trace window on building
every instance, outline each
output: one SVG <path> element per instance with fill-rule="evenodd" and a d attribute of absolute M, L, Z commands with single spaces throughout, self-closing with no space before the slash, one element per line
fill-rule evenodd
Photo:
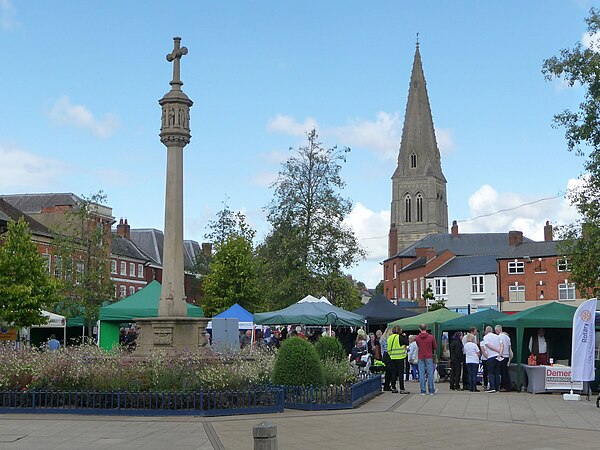
<path fill-rule="evenodd" d="M 416 277 L 413 281 L 413 293 L 415 298 L 418 298 L 418 280 Z"/>
<path fill-rule="evenodd" d="M 406 285 L 405 281 L 402 281 L 401 284 L 401 298 L 406 298 Z"/>
<path fill-rule="evenodd" d="M 576 299 L 576 289 L 574 283 L 569 283 L 565 282 L 558 285 L 559 297 L 559 301 L 572 301 Z"/>
<path fill-rule="evenodd" d="M 509 302 L 524 302 L 525 300 L 525 286 L 523 285 L 512 285 L 514 286 L 509 286 Z"/>
<path fill-rule="evenodd" d="M 393 266 L 393 279 L 396 279 L 397 277 L 397 272 L 396 263 L 394 263 Z"/>
<path fill-rule="evenodd" d="M 84 269 L 84 263 L 81 261 L 76 261 L 75 264 L 75 271 L 76 269 L 75 276 L 75 282 L 78 286 L 83 277 Z"/>
<path fill-rule="evenodd" d="M 544 261 L 542 258 L 536 258 L 538 259 L 534 260 L 534 271 L 537 272 L 546 272 Z"/>
<path fill-rule="evenodd" d="M 412 288 L 411 290 L 412 284 L 410 280 L 408 281 L 407 282 L 407 298 L 412 299 Z"/>
<path fill-rule="evenodd" d="M 523 274 L 524 272 L 524 262 L 520 261 L 510 261 L 512 262 L 508 262 L 508 273 L 511 274 Z"/>
<path fill-rule="evenodd" d="M 484 293 L 484 276 L 479 275 L 477 276 L 471 276 L 471 293 L 473 294 Z"/>
<path fill-rule="evenodd" d="M 565 258 L 557 260 L 557 269 L 559 272 L 572 271 L 572 267 L 568 260 Z"/>
<path fill-rule="evenodd" d="M 111 259 L 111 274 L 117 274 L 117 261 Z"/>
<path fill-rule="evenodd" d="M 405 198 L 405 222 L 408 223 L 412 222 L 412 204 L 411 197 L 407 195 Z"/>
<path fill-rule="evenodd" d="M 394 286 L 393 291 L 394 298 L 397 298 L 397 287 L 395 287 Z"/>
<path fill-rule="evenodd" d="M 125 275 L 127 274 L 126 270 L 127 270 L 126 262 L 122 261 L 120 263 L 120 275 Z"/>
<path fill-rule="evenodd" d="M 119 296 L 120 298 L 124 298 L 126 295 L 126 286 L 124 285 L 120 285 L 119 288 L 120 289 Z"/>
<path fill-rule="evenodd" d="M 422 277 L 420 279 L 420 295 L 422 296 L 425 291 L 425 279 L 426 278 Z"/>
<path fill-rule="evenodd" d="M 61 278 L 62 276 L 62 258 L 59 256 L 54 256 L 53 259 L 54 272 L 54 276 L 57 278 Z"/>
<path fill-rule="evenodd" d="M 136 275 L 136 264 L 132 263 L 129 263 L 129 276 L 131 277 L 135 277 Z"/>
<path fill-rule="evenodd" d="M 436 278 L 435 281 L 435 295 L 446 295 L 447 293 L 447 279 L 445 278 Z"/>
<path fill-rule="evenodd" d="M 423 222 L 423 199 L 421 194 L 418 194 L 416 198 L 416 221 L 419 222 Z"/>
<path fill-rule="evenodd" d="M 44 260 L 44 264 L 46 268 L 47 273 L 51 274 L 51 255 L 50 255 L 46 253 L 44 254 L 42 254 L 42 259 Z"/>
<path fill-rule="evenodd" d="M 129 295 L 133 295 L 135 292 L 135 288 L 134 286 L 130 286 L 129 289 Z"/>
<path fill-rule="evenodd" d="M 143 278 L 144 277 L 144 273 L 143 266 L 142 264 L 138 264 L 138 276 L 139 278 Z"/>
<path fill-rule="evenodd" d="M 417 166 L 417 157 L 416 153 L 413 152 L 410 156 L 410 167 L 412 168 L 416 168 Z"/>

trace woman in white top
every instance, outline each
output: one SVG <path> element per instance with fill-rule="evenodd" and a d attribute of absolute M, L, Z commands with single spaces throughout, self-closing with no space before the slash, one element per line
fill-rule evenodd
<path fill-rule="evenodd" d="M 410 367 L 410 372 L 412 376 L 414 382 L 418 381 L 419 377 L 418 368 L 418 347 L 415 339 L 415 335 L 409 335 L 408 360 Z"/>
<path fill-rule="evenodd" d="M 480 352 L 478 347 L 475 343 L 475 336 L 469 333 L 467 336 L 467 342 L 464 346 L 463 350 L 465 355 L 467 374 L 468 389 L 472 392 L 478 392 L 477 385 L 477 373 L 479 365 L 479 358 Z"/>

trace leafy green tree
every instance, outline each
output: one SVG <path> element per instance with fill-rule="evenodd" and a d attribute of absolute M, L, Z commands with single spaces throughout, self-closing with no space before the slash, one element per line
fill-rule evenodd
<path fill-rule="evenodd" d="M 445 300 L 439 300 L 433 303 L 428 307 L 428 311 L 435 311 L 440 309 L 444 309 L 446 308 L 445 304 Z"/>
<path fill-rule="evenodd" d="M 383 294 L 384 292 L 384 284 L 383 280 L 380 280 L 380 281 L 377 285 L 375 289 L 375 294 Z"/>
<path fill-rule="evenodd" d="M 310 292 L 314 294 L 321 290 L 327 297 L 326 289 L 337 283 L 336 278 L 343 278 L 342 270 L 353 265 L 365 256 L 352 229 L 343 223 L 344 219 L 351 210 L 351 201 L 340 194 L 345 184 L 340 174 L 348 149 L 326 148 L 319 142 L 317 132 L 313 129 L 307 135 L 308 145 L 299 147 L 284 164 L 274 185 L 274 197 L 267 207 L 267 217 L 273 229 L 259 250 L 263 267 L 262 272 L 273 296 L 272 301 L 281 306 L 289 305 Z M 292 295 L 284 296 L 287 290 Z"/>
<path fill-rule="evenodd" d="M 362 306 L 360 290 L 355 287 L 352 280 L 342 274 L 336 272 L 323 278 L 324 285 L 321 290 L 325 292 L 325 297 L 332 303 L 344 309 L 352 311 Z"/>
<path fill-rule="evenodd" d="M 238 213 L 237 218 L 238 222 L 237 229 L 227 236 L 223 242 L 217 242 L 209 273 L 204 281 L 204 296 L 201 303 L 206 316 L 211 317 L 221 312 L 236 303 L 251 311 L 259 310 L 261 299 L 256 264 L 252 241 L 255 232 L 246 223 L 243 215 Z"/>
<path fill-rule="evenodd" d="M 597 256 L 600 248 L 600 72 L 600 42 L 597 37 L 600 27 L 600 9 L 592 8 L 586 20 L 590 43 L 589 47 L 585 47 L 578 43 L 571 49 L 562 49 L 560 54 L 544 61 L 543 72 L 547 80 L 563 79 L 571 86 L 579 85 L 585 92 L 584 98 L 577 111 L 566 110 L 554 116 L 554 127 L 564 127 L 568 150 L 586 157 L 584 168 L 585 173 L 581 178 L 582 185 L 568 194 L 571 201 L 583 218 L 578 222 L 558 229 L 562 241 L 559 246 L 560 251 L 567 257 L 573 269 L 569 278 L 585 296 L 600 295 L 599 279 L 600 275 L 600 267 Z"/>
<path fill-rule="evenodd" d="M 31 239 L 31 234 L 23 217 L 16 222 L 10 220 L 3 244 L 0 248 L 0 320 L 19 328 L 46 323 L 46 319 L 41 314 L 42 310 L 52 308 L 59 299 L 57 292 L 57 283 L 47 272 L 45 263 L 38 251 L 37 246 Z"/>
<path fill-rule="evenodd" d="M 56 227 L 55 252 L 57 266 L 54 271 L 61 283 L 61 291 L 63 298 L 60 307 L 60 312 L 70 316 L 82 315 L 90 323 L 94 323 L 98 320 L 99 309 L 104 302 L 114 299 L 115 295 L 115 288 L 110 276 L 110 249 L 111 233 L 110 224 L 102 222 L 99 218 L 98 209 L 100 205 L 106 202 L 106 196 L 100 191 L 89 197 L 82 196 L 80 204 L 75 208 L 65 212 L 64 221 Z"/>
<path fill-rule="evenodd" d="M 431 285 L 429 285 L 422 294 L 422 298 L 426 306 L 429 302 L 429 300 L 433 300 L 435 298 Z"/>

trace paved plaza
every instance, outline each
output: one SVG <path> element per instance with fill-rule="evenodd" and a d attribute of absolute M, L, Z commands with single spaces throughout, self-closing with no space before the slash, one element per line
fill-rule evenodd
<path fill-rule="evenodd" d="M 406 383 L 412 395 L 385 393 L 354 410 L 313 412 L 287 410 L 279 414 L 211 418 L 189 417 L 119 417 L 13 414 L 0 416 L 0 449 L 105 449 L 109 448 L 148 449 L 229 449 L 240 450 L 253 448 L 252 427 L 264 420 L 277 424 L 279 448 L 287 450 L 319 448 L 335 449 L 408 448 L 430 449 L 445 448 L 478 449 L 488 447 L 492 439 L 501 447 L 516 449 L 559 449 L 597 448 L 600 443 L 600 410 L 595 405 L 595 396 L 589 401 L 567 402 L 558 394 L 499 393 L 493 394 L 450 391 L 448 384 L 440 384 L 438 395 L 419 396 L 417 384 Z"/>

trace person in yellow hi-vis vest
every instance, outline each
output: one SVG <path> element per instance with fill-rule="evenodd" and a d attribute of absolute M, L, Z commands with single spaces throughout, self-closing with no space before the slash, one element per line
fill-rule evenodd
<path fill-rule="evenodd" d="M 404 382 L 404 368 L 407 355 L 407 347 L 408 341 L 406 335 L 402 333 L 402 329 L 397 325 L 392 328 L 392 333 L 388 338 L 387 342 L 388 346 L 388 352 L 392 365 L 391 385 L 392 393 L 397 393 L 396 385 L 396 381 L 399 380 L 400 393 L 407 394 L 410 392 L 405 391 Z"/>

